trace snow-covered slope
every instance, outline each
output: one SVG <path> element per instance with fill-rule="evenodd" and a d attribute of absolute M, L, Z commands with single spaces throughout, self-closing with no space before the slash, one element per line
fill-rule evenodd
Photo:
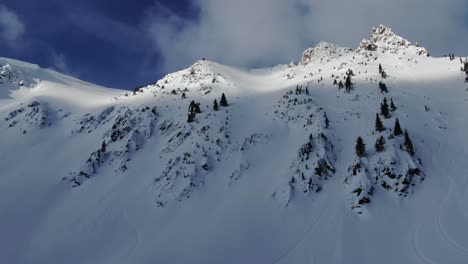
<path fill-rule="evenodd" d="M 153 84 L 132 93 L 100 87 L 29 64 L 8 59 L 0 59 L 0 232 L 0 262 L 5 263 L 465 263 L 468 258 L 468 168 L 465 163 L 468 146 L 464 133 L 468 127 L 468 96 L 463 63 L 467 58 L 430 58 L 426 50 L 400 37 L 384 26 L 373 28 L 370 40 L 364 40 L 356 50 L 325 43 L 305 51 L 300 64 L 257 70 L 239 69 L 207 61 L 199 61 L 187 69 L 170 74 Z M 366 146 L 358 158 L 355 147 L 359 136 Z M 402 130 L 394 129 L 397 119 Z M 227 105 L 220 99 L 226 95 Z"/>

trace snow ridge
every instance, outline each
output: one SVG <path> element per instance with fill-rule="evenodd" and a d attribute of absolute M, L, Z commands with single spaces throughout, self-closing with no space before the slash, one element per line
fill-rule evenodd
<path fill-rule="evenodd" d="M 371 36 L 369 40 L 363 39 L 359 46 L 360 50 L 374 51 L 385 52 L 389 52 L 395 54 L 402 52 L 410 52 L 422 56 L 428 56 L 428 52 L 425 48 L 421 47 L 420 48 L 418 44 L 414 44 L 393 32 L 392 29 L 383 25 L 378 25 L 380 26 L 372 28 L 372 32 Z"/>
<path fill-rule="evenodd" d="M 313 48 L 306 49 L 303 53 L 301 61 L 301 65 L 307 65 L 308 63 L 319 62 L 329 62 L 329 61 L 340 57 L 352 51 L 352 49 L 337 46 L 337 45 L 325 42 L 321 42 Z"/>
<path fill-rule="evenodd" d="M 25 63 L 0 58 L 3 81 L 21 93 L 7 91 L 0 99 L 0 214 L 0 249 L 0 263 L 126 263 L 420 263 L 465 263 L 468 258 L 468 208 L 466 204 L 468 189 L 466 158 L 468 97 L 464 59 L 428 57 L 424 49 L 398 36 L 389 28 L 380 26 L 373 29 L 372 36 L 355 51 L 324 42 L 304 52 L 301 64 L 254 70 L 241 69 L 203 60 L 133 92 L 118 91 L 94 85 Z M 17 86 L 24 80 L 33 80 L 29 88 Z"/>

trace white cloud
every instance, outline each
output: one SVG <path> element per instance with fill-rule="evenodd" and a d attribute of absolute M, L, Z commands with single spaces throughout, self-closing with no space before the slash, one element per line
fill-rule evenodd
<path fill-rule="evenodd" d="M 16 13 L 6 7 L 7 6 L 0 5 L 0 38 L 5 41 L 10 45 L 15 45 L 17 41 L 21 39 L 25 32 L 25 26 Z"/>
<path fill-rule="evenodd" d="M 51 54 L 51 62 L 53 66 L 54 69 L 65 74 L 72 74 L 69 64 L 66 59 L 64 55 L 65 54 L 53 52 Z"/>
<path fill-rule="evenodd" d="M 286 63 L 299 57 L 304 48 L 323 40 L 346 46 L 356 47 L 362 38 L 369 36 L 371 27 L 380 24 L 385 24 L 393 28 L 398 33 L 412 41 L 419 42 L 433 52 L 440 54 L 451 52 L 468 52 L 468 32 L 466 22 L 463 21 L 468 12 L 468 3 L 464 0 L 449 0 L 445 1 L 433 0 L 358 0 L 354 1 L 340 0 L 196 0 L 194 4 L 200 12 L 198 21 L 181 18 L 160 5 L 156 5 L 147 16 L 144 26 L 163 57 L 165 70 L 170 71 L 190 64 L 195 60 L 205 57 L 208 59 L 241 66 L 273 65 L 277 63 Z"/>

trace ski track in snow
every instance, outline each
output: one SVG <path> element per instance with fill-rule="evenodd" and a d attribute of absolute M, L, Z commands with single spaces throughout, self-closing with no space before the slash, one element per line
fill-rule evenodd
<path fill-rule="evenodd" d="M 435 240 L 433 241 L 446 241 L 450 247 L 456 251 L 464 255 L 464 259 L 468 259 L 468 248 L 467 248 L 452 238 L 443 225 L 442 218 L 447 212 L 443 210 L 451 204 L 451 198 L 453 197 L 455 190 L 455 182 L 451 173 L 443 173 L 441 172 L 436 174 L 446 176 L 449 182 L 448 189 L 444 198 L 438 207 L 438 213 L 434 215 L 434 218 L 430 218 L 424 223 L 422 223 L 416 227 L 412 235 L 413 250 L 423 263 L 428 264 L 436 264 L 437 262 L 427 256 L 422 248 L 418 238 L 421 233 L 421 230 L 425 230 L 424 233 L 432 232 L 433 230 L 431 227 L 433 222 L 441 239 Z M 439 139 L 433 135 L 431 135 L 435 142 L 437 147 L 432 153 L 442 153 L 441 148 L 442 144 Z M 432 160 L 433 164 L 437 164 L 437 159 L 436 155 L 432 155 Z M 453 165 L 455 161 L 452 159 L 450 159 L 450 163 L 451 163 L 449 167 Z"/>
<path fill-rule="evenodd" d="M 171 74 L 133 95 L 124 96 L 124 92 L 100 87 L 33 66 L 1 58 L 0 63 L 9 64 L 27 77 L 41 80 L 40 84 L 32 88 L 23 87 L 14 97 L 5 99 L 1 96 L 12 89 L 3 80 L 0 86 L 0 151 L 0 186 L 0 212 L 7 214 L 0 222 L 0 230 L 8 230 L 7 239 L 0 244 L 15 249 L 13 259 L 30 254 L 48 259 L 57 259 L 77 248 L 92 251 L 80 253 L 91 262 L 97 257 L 102 263 L 129 263 L 144 259 L 155 263 L 177 261 L 173 254 L 187 254 L 177 259 L 206 259 L 221 258 L 226 246 L 236 242 L 235 236 L 256 235 L 254 226 L 248 219 L 229 231 L 220 221 L 231 209 L 239 215 L 256 213 L 258 222 L 271 220 L 268 216 L 288 218 L 283 223 L 296 224 L 285 241 L 274 241 L 265 231 L 265 247 L 278 249 L 258 257 L 277 263 L 317 263 L 329 257 L 335 263 L 372 263 L 409 260 L 424 264 L 465 264 L 468 260 L 468 205 L 468 171 L 465 161 L 467 144 L 462 131 L 466 130 L 467 118 L 450 118 L 457 115 L 466 115 L 466 86 L 461 77 L 458 61 L 422 56 L 412 53 L 420 47 L 406 47 L 398 51 L 402 39 L 386 35 L 384 39 L 397 40 L 384 51 L 341 51 L 324 44 L 313 49 L 313 62 L 254 71 L 242 70 L 206 61 L 199 61 L 190 68 Z M 97 174 L 77 188 L 65 187 L 57 198 L 58 206 L 50 211 L 51 194 L 34 190 L 36 180 L 47 186 L 56 184 L 64 174 L 80 168 L 84 161 L 74 162 L 76 158 L 94 152 L 103 139 L 104 126 L 83 134 L 70 134 L 84 115 L 96 116 L 110 106 L 140 109 L 144 106 L 155 106 L 161 121 L 166 120 L 178 128 L 169 133 L 172 141 L 180 136 L 174 134 L 185 125 L 188 104 L 192 100 L 201 103 L 205 120 L 196 120 L 190 133 L 197 133 L 198 125 L 232 121 L 232 139 L 244 138 L 244 133 L 270 134 L 275 127 L 264 121 L 264 113 L 271 113 L 281 97 L 298 100 L 305 99 L 298 94 L 288 97 L 287 93 L 304 84 L 310 89 L 314 103 L 328 111 L 333 132 L 337 172 L 316 197 L 288 201 L 291 206 L 286 209 L 267 209 L 260 214 L 251 199 L 267 196 L 263 192 L 280 177 L 274 171 L 288 165 L 286 154 L 256 152 L 251 158 L 260 166 L 271 166 L 271 176 L 248 195 L 243 188 L 230 188 L 226 194 L 218 194 L 206 186 L 223 189 L 223 179 L 192 190 L 206 195 L 190 197 L 190 210 L 174 204 L 168 212 L 152 206 L 151 201 L 161 189 L 150 183 L 148 194 L 141 195 L 131 186 L 155 177 L 166 165 L 157 156 L 178 157 L 183 153 L 192 154 L 197 167 L 200 151 L 186 141 L 165 154 L 160 154 L 166 139 L 155 137 L 145 143 L 146 155 L 128 154 L 128 166 L 139 165 L 132 172 L 135 177 L 112 172 L 114 165 L 105 164 L 97 168 Z M 373 147 L 374 116 L 383 97 L 395 99 L 400 112 L 395 114 L 410 127 L 415 141 L 424 139 L 424 143 L 418 144 L 426 178 L 422 184 L 416 185 L 414 194 L 402 199 L 386 199 L 396 212 L 388 215 L 380 191 L 376 191 L 371 205 L 356 209 L 348 208 L 353 204 L 343 187 L 342 177 L 348 174 L 348 167 L 355 157 L 353 146 L 358 135 L 365 137 L 369 148 Z M 71 114 L 45 128 L 38 127 L 22 113 L 33 100 Z M 285 142 L 277 149 L 283 153 L 296 153 L 297 136 L 305 129 L 282 123 L 289 131 L 277 140 Z M 212 102 L 224 92 L 230 102 L 229 119 L 222 120 L 212 110 Z M 356 86 L 349 94 L 331 84 L 333 80 L 344 80 L 350 68 L 357 74 L 353 79 Z M 215 177 L 224 178 L 221 167 L 231 162 L 229 153 L 220 153 L 221 163 L 217 163 L 215 154 L 211 153 Z M 244 246 L 229 260 L 234 263 L 250 255 L 257 248 Z M 214 146 L 218 132 L 206 125 L 207 146 Z M 186 234 L 184 229 L 199 226 L 207 233 L 199 237 Z M 17 234 L 41 246 L 32 250 L 24 247 Z M 378 255 L 401 250 L 406 255 L 381 260 Z M 376 86 L 380 80 L 389 85 L 390 93 L 381 93 Z M 200 214 L 200 208 L 223 207 L 207 216 Z M 390 75 L 383 81 L 377 70 L 380 62 Z M 227 199 L 216 199 L 222 195 L 232 195 L 236 203 L 223 204 Z M 369 240 L 391 246 L 380 251 L 378 243 L 368 248 Z M 223 241 L 216 239 L 216 230 L 227 231 Z M 10 256 L 0 251 L 0 262 L 9 263 Z M 270 227 L 278 231 L 290 230 L 276 223 Z M 62 142 L 71 143 L 58 152 L 56 147 Z M 279 108 L 287 113 L 296 102 L 288 101 L 287 109 Z M 393 226 L 389 228 L 375 219 L 384 219 Z M 175 238 L 183 241 L 182 245 L 167 243 Z M 238 180 L 248 185 L 252 179 L 244 177 Z M 109 114 L 109 121 L 118 116 L 117 110 Z M 63 231 L 52 234 L 58 222 Z M 51 114 L 37 118 L 54 119 L 58 117 Z M 18 188 L 22 188 L 21 197 L 13 196 Z M 148 231 L 163 232 L 164 236 L 152 235 Z M 118 143 L 108 145 L 108 149 L 118 148 Z M 188 99 L 181 99 L 182 88 Z M 15 199 L 21 199 L 21 206 L 16 206 Z M 299 209 L 314 210 L 297 213 Z M 154 214 L 148 209 L 161 210 Z M 377 230 L 378 235 L 366 230 Z M 395 233 L 386 237 L 388 230 Z M 136 206 L 146 202 L 149 206 Z M 49 135 L 45 145 L 44 135 Z M 400 223 L 402 218 L 410 222 Z M 37 229 L 35 222 L 42 223 Z"/>
<path fill-rule="evenodd" d="M 442 217 L 444 214 L 444 209 L 451 205 L 450 198 L 454 195 L 455 191 L 455 182 L 451 173 L 450 172 L 445 174 L 445 175 L 449 181 L 449 189 L 444 199 L 439 208 L 439 213 L 437 217 L 437 224 L 438 230 L 442 237 L 453 246 L 457 248 L 465 253 L 468 253 L 468 248 L 462 245 L 450 236 L 443 225 L 442 221 Z M 440 148 L 441 150 L 441 144 L 440 140 L 436 137 L 432 135 L 437 143 L 438 148 L 436 153 L 441 153 Z M 450 163 L 449 168 L 453 168 L 455 163 L 454 159 L 450 159 Z M 434 159 L 433 162 L 437 162 Z M 439 175 L 444 175 L 443 173 Z M 452 201 L 455 202 L 457 201 Z M 468 255 L 467 258 L 468 260 Z"/>
<path fill-rule="evenodd" d="M 414 229 L 412 236 L 412 246 L 413 250 L 416 254 L 421 262 L 421 263 L 426 264 L 437 264 L 437 263 L 432 261 L 431 259 L 427 257 L 421 249 L 418 242 L 418 234 L 419 234 L 422 227 L 422 224 Z"/>
<path fill-rule="evenodd" d="M 416 254 L 422 263 L 427 264 L 436 264 L 436 262 L 432 261 L 433 260 L 428 257 L 427 257 L 422 249 L 422 248 L 418 241 L 418 237 L 421 231 L 427 222 L 423 223 L 421 223 L 414 228 L 413 229 L 411 242 L 412 240 L 412 246 L 413 250 Z M 430 152 L 433 153 L 439 153 L 439 152 L 441 148 L 441 144 L 437 137 L 432 136 L 437 144 L 435 151 Z M 431 155 L 432 160 L 430 161 L 434 164 L 438 164 L 434 162 L 438 161 L 437 160 L 435 156 L 436 155 Z M 442 207 L 443 206 L 443 202 L 442 201 L 439 207 L 439 212 L 436 217 L 440 216 Z"/>
<path fill-rule="evenodd" d="M 326 208 L 319 211 L 321 212 L 314 220 L 311 225 L 309 225 L 303 233 L 303 235 L 299 238 L 297 242 L 296 242 L 283 253 L 273 261 L 270 263 L 275 264 L 280 263 L 280 261 L 281 261 L 290 255 L 295 249 L 299 247 L 299 246 L 308 236 L 310 232 L 311 232 L 318 222 L 328 209 Z"/>
<path fill-rule="evenodd" d="M 129 256 L 130 258 L 134 252 L 138 247 L 140 243 L 140 235 L 137 228 L 132 224 L 128 217 L 127 213 L 127 209 L 124 207 L 122 207 L 121 212 L 121 214 L 122 218 L 127 225 L 131 231 L 131 232 L 133 235 L 133 242 L 125 254 L 121 256 L 125 256 L 128 260 Z"/>

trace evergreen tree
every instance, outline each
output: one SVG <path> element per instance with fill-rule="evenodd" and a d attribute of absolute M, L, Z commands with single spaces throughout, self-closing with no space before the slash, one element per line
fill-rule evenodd
<path fill-rule="evenodd" d="M 362 138 L 359 136 L 357 139 L 355 149 L 356 155 L 359 157 L 364 157 L 366 152 L 365 147 L 366 147 L 364 142 Z"/>
<path fill-rule="evenodd" d="M 380 119 L 379 115 L 380 114 L 376 113 L 376 117 L 375 126 L 376 131 L 379 132 L 385 131 L 385 128 L 381 120 Z"/>
<path fill-rule="evenodd" d="M 187 122 L 190 123 L 194 121 L 195 117 L 195 113 L 193 111 L 192 113 L 190 112 L 189 111 L 188 116 Z"/>
<path fill-rule="evenodd" d="M 188 110 L 191 114 L 191 112 L 195 112 L 196 103 L 192 100 L 189 105 L 189 108 Z"/>
<path fill-rule="evenodd" d="M 381 64 L 379 64 L 379 74 L 382 74 L 383 69 L 382 68 Z"/>
<path fill-rule="evenodd" d="M 325 124 L 325 128 L 328 128 L 329 126 L 329 120 L 327 115 L 325 111 L 324 116 Z"/>
<path fill-rule="evenodd" d="M 338 84 L 336 79 L 334 79 L 333 85 L 337 85 Z"/>
<path fill-rule="evenodd" d="M 381 152 L 384 151 L 386 142 L 385 143 L 385 138 L 382 136 L 378 138 L 375 145 L 375 148 L 377 152 Z"/>
<path fill-rule="evenodd" d="M 353 86 L 353 84 L 351 78 L 351 74 L 348 74 L 346 80 L 345 79 L 345 84 L 346 92 L 348 92 L 348 93 L 352 90 Z"/>
<path fill-rule="evenodd" d="M 388 90 L 386 84 L 382 82 L 379 82 L 379 87 L 381 91 L 381 93 L 388 93 Z"/>
<path fill-rule="evenodd" d="M 201 113 L 200 103 L 196 103 L 194 109 L 196 114 L 197 113 Z"/>
<path fill-rule="evenodd" d="M 100 148 L 101 152 L 105 153 L 106 151 L 106 144 L 105 140 L 104 140 L 101 145 L 101 150 Z"/>
<path fill-rule="evenodd" d="M 188 120 L 187 118 L 188 123 L 189 123 L 193 122 L 197 113 L 201 113 L 200 104 L 198 103 L 196 103 L 192 100 L 190 104 L 189 103 L 188 116 Z"/>
<path fill-rule="evenodd" d="M 218 103 L 216 99 L 215 98 L 213 105 L 213 109 L 214 111 L 218 111 L 219 109 Z"/>
<path fill-rule="evenodd" d="M 182 99 L 186 99 L 186 95 L 184 91 L 181 96 Z"/>
<path fill-rule="evenodd" d="M 393 100 L 394 99 L 391 99 L 390 110 L 393 111 L 397 110 L 397 108 L 394 103 Z"/>
<path fill-rule="evenodd" d="M 305 91 L 306 95 L 309 95 L 309 91 L 307 85 Z"/>
<path fill-rule="evenodd" d="M 396 118 L 394 129 L 394 131 L 393 131 L 395 136 L 399 136 L 403 134 L 403 132 L 401 128 L 400 123 L 398 118 Z"/>
<path fill-rule="evenodd" d="M 96 155 L 96 159 L 99 165 L 100 163 L 101 165 L 101 150 L 99 150 L 101 149 L 97 150 Z"/>
<path fill-rule="evenodd" d="M 384 70 L 381 72 L 381 77 L 384 79 L 386 79 L 388 76 Z"/>
<path fill-rule="evenodd" d="M 405 130 L 405 136 L 404 145 L 406 149 L 406 150 L 412 157 L 415 153 L 414 147 L 410 138 L 407 130 Z"/>
<path fill-rule="evenodd" d="M 466 76 L 465 81 L 466 82 L 468 83 L 468 63 L 466 60 L 464 63 L 464 67 L 461 69 L 465 72 Z"/>
<path fill-rule="evenodd" d="M 220 105 L 223 107 L 227 107 L 228 105 L 228 103 L 226 97 L 224 93 L 222 93 L 221 99 L 220 101 Z"/>
<path fill-rule="evenodd" d="M 342 81 L 340 80 L 339 84 L 338 85 L 339 90 L 345 87 L 344 86 L 344 85 Z"/>
<path fill-rule="evenodd" d="M 380 110 L 382 116 L 387 119 L 391 117 L 390 115 L 388 103 L 387 104 L 387 99 L 385 98 L 384 97 L 383 102 L 381 105 L 381 110 L 380 108 L 381 112 Z"/>

